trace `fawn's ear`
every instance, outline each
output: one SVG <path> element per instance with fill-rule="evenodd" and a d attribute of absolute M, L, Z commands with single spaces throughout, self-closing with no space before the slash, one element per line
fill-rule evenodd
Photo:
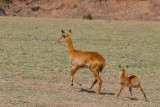
<path fill-rule="evenodd" d="M 121 68 L 121 65 L 119 65 L 119 68 Z"/>
<path fill-rule="evenodd" d="M 126 67 L 128 68 L 130 66 L 127 65 Z"/>
<path fill-rule="evenodd" d="M 62 34 L 65 33 L 63 30 L 61 30 Z"/>

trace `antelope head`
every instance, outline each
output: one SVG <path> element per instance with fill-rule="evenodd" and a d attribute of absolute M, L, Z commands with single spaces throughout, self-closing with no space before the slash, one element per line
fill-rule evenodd
<path fill-rule="evenodd" d="M 72 31 L 70 30 L 66 33 L 65 31 L 61 30 L 62 34 L 61 34 L 59 39 L 58 40 L 59 43 L 66 43 L 66 41 L 70 38 Z"/>
<path fill-rule="evenodd" d="M 124 75 L 128 67 L 128 65 L 125 67 L 121 67 L 123 66 L 119 65 L 119 74 L 122 75 L 123 74 Z"/>

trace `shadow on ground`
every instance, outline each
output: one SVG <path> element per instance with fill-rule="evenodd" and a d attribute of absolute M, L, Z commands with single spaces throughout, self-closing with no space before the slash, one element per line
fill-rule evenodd
<path fill-rule="evenodd" d="M 128 99 L 137 101 L 139 99 L 132 97 L 127 97 Z"/>
<path fill-rule="evenodd" d="M 95 91 L 88 89 L 81 88 L 80 91 L 81 92 L 93 93 L 97 93 Z M 108 93 L 102 92 L 99 94 L 104 95 L 115 95 L 115 93 Z"/>

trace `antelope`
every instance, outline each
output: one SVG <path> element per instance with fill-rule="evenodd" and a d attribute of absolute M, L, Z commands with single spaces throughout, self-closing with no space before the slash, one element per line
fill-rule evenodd
<path fill-rule="evenodd" d="M 92 72 L 92 76 L 93 75 L 95 79 L 90 88 L 91 89 L 97 82 L 98 81 L 99 86 L 96 92 L 98 94 L 100 94 L 100 92 L 102 84 L 102 80 L 99 74 L 103 69 L 105 64 L 105 60 L 102 55 L 101 55 L 97 52 L 83 51 L 74 49 L 71 37 L 72 31 L 70 30 L 66 33 L 65 31 L 61 30 L 62 34 L 59 36 L 61 36 L 58 40 L 59 43 L 66 43 L 67 45 L 68 52 L 69 58 L 69 60 L 72 66 L 71 73 L 71 86 L 73 86 L 73 80 L 78 84 L 81 86 L 82 85 L 75 76 L 74 74 L 75 74 L 78 69 L 86 67 L 90 69 L 89 70 Z"/>
<path fill-rule="evenodd" d="M 140 89 L 144 96 L 146 101 L 147 101 L 147 98 L 145 93 L 140 83 L 140 81 L 137 76 L 133 75 L 129 76 L 125 76 L 126 69 L 127 67 L 128 69 L 128 65 L 125 69 L 125 67 L 122 67 L 123 66 L 119 65 L 120 70 L 119 71 L 119 80 L 121 87 L 119 93 L 118 92 L 117 99 L 123 89 L 125 88 L 123 87 L 129 87 L 129 91 L 132 97 L 132 88 L 140 88 Z"/>

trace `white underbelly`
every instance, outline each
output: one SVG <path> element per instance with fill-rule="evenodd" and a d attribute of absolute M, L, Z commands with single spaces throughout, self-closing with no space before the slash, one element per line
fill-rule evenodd
<path fill-rule="evenodd" d="M 72 61 L 73 66 L 74 65 L 81 66 L 86 66 L 86 63 L 84 61 L 78 60 L 77 61 L 76 59 Z"/>

